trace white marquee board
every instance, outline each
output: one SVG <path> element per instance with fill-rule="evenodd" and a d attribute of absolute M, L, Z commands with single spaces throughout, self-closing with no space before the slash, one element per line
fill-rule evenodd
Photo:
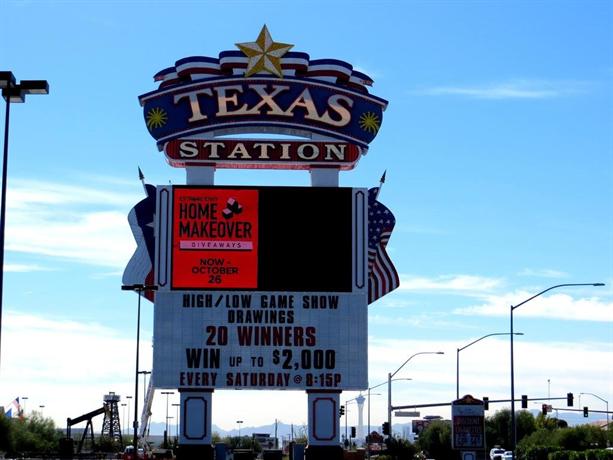
<path fill-rule="evenodd" d="M 204 287 L 200 289 L 178 289 L 171 284 L 175 260 L 186 260 L 180 252 L 183 243 L 176 238 L 177 226 L 172 224 L 174 198 L 172 187 L 159 187 L 156 228 L 158 245 L 156 259 L 156 283 L 161 289 L 155 293 L 153 382 L 156 388 L 218 388 L 324 390 L 360 390 L 368 387 L 367 368 L 367 274 L 366 265 L 367 203 L 365 189 L 354 189 L 329 193 L 342 195 L 338 202 L 348 207 L 338 225 L 348 231 L 338 232 L 325 223 L 331 219 L 319 217 L 321 221 L 310 228 L 318 232 L 309 243 L 299 238 L 297 243 L 311 244 L 315 251 L 329 233 L 346 249 L 338 252 L 347 258 L 346 271 L 338 274 L 343 291 L 235 289 L 215 290 Z M 258 228 L 258 236 L 244 246 L 260 252 L 251 258 L 258 261 L 258 270 L 254 271 L 244 259 L 233 259 L 217 252 L 220 267 L 238 267 L 238 273 L 249 274 L 249 283 L 274 284 L 280 274 L 261 273 L 271 267 L 269 257 L 284 257 L 283 251 L 266 250 L 266 234 L 271 227 L 266 211 L 250 215 L 253 229 Z M 308 265 L 314 283 L 330 283 L 324 279 L 317 280 L 319 265 L 323 272 L 339 261 L 319 260 L 315 253 L 310 260 L 298 259 L 287 262 L 287 270 L 291 270 L 294 264 Z M 198 189 L 193 197 L 211 200 L 220 196 L 225 204 L 225 189 L 211 187 Z M 250 188 L 244 196 L 256 195 L 262 208 L 267 200 L 276 204 L 278 195 L 268 190 L 264 192 Z M 297 212 L 293 222 L 286 223 L 282 213 L 274 223 L 274 231 L 287 224 L 287 232 L 296 231 Z M 311 187 L 299 191 L 284 189 L 283 195 L 292 194 L 294 200 L 310 199 Z M 240 197 L 242 188 L 230 189 L 234 196 Z M 184 197 L 190 192 L 183 188 L 178 195 Z M 311 281 L 307 279 L 299 285 L 310 287 Z M 239 218 L 247 219 L 247 206 Z M 322 206 L 330 208 L 330 203 L 318 201 Z M 311 208 L 307 217 L 311 215 L 316 208 Z M 305 274 L 302 266 L 298 272 Z"/>

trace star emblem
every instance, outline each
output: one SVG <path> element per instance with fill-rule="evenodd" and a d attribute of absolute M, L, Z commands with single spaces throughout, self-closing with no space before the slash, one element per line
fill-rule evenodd
<path fill-rule="evenodd" d="M 275 75 L 281 78 L 283 77 L 281 66 L 281 57 L 291 49 L 294 45 L 274 42 L 271 37 L 266 25 L 264 25 L 255 42 L 240 43 L 235 44 L 248 58 L 248 65 L 245 74 L 245 78 L 254 74 L 265 71 Z"/>

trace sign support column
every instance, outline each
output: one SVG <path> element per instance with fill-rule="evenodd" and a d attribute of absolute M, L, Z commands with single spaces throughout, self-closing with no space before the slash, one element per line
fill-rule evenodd
<path fill-rule="evenodd" d="M 180 425 L 179 448 L 177 454 L 177 460 L 189 460 L 197 458 L 201 460 L 213 460 L 212 434 L 211 430 L 212 426 L 211 418 L 212 412 L 212 389 L 183 389 L 179 388 L 180 396 Z"/>
<path fill-rule="evenodd" d="M 339 415 L 340 391 L 332 391 L 319 390 L 315 391 L 307 391 L 308 399 L 308 445 L 306 449 L 306 460 L 341 460 L 343 457 L 343 451 L 340 445 L 340 426 Z"/>

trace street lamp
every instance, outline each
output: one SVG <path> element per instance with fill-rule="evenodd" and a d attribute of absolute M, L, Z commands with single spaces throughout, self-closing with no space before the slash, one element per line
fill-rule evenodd
<path fill-rule="evenodd" d="M 22 412 L 25 417 L 26 413 L 26 402 L 29 398 L 26 396 L 22 396 L 21 398 L 23 402 L 22 407 L 23 405 Z"/>
<path fill-rule="evenodd" d="M 138 374 L 142 374 L 143 376 L 143 392 L 144 398 L 146 395 L 146 376 L 151 374 L 151 371 L 139 371 Z"/>
<path fill-rule="evenodd" d="M 391 385 L 392 379 L 410 360 L 416 356 L 426 354 L 436 354 L 441 355 L 445 353 L 440 351 L 436 352 L 432 352 L 428 351 L 429 352 L 419 352 L 412 355 L 393 373 L 388 373 L 388 422 L 390 429 L 390 438 L 392 435 L 392 425 L 391 421 L 392 415 L 392 399 L 391 390 L 392 386 Z"/>
<path fill-rule="evenodd" d="M 345 429 L 345 439 L 348 440 L 348 419 L 347 421 L 348 413 L 348 403 L 354 401 L 358 402 L 356 401 L 362 396 L 361 394 L 356 397 L 345 401 Z M 373 393 L 373 395 L 379 395 L 379 393 Z"/>
<path fill-rule="evenodd" d="M 513 314 L 514 310 L 537 297 L 551 290 L 563 287 L 594 286 L 604 286 L 604 283 L 567 283 L 552 286 L 536 294 L 514 306 L 510 306 L 510 348 L 511 382 L 511 427 L 512 431 L 511 436 L 511 442 L 512 460 L 515 460 L 515 450 L 517 443 L 517 432 L 515 410 L 515 404 L 514 371 L 514 331 Z"/>
<path fill-rule="evenodd" d="M 169 395 L 173 395 L 175 393 L 172 391 L 162 391 L 161 393 L 162 395 L 166 395 L 166 420 L 164 436 L 164 442 L 165 448 L 168 448 L 167 438 L 168 430 L 168 421 L 169 417 L 168 415 L 169 399 Z"/>
<path fill-rule="evenodd" d="M 126 423 L 125 417 L 125 413 L 127 404 L 125 403 L 121 403 L 122 409 L 122 426 L 125 427 L 125 421 Z"/>
<path fill-rule="evenodd" d="M 121 289 L 128 291 L 135 291 L 138 297 L 137 306 L 137 327 L 136 348 L 135 371 L 135 393 L 134 397 L 135 405 L 133 425 L 134 435 L 134 448 L 138 449 L 138 391 L 139 369 L 139 352 L 140 330 L 141 297 L 145 291 L 153 290 L 157 290 L 157 286 L 138 284 L 134 284 L 132 285 L 122 285 Z"/>
<path fill-rule="evenodd" d="M 41 419 L 43 416 L 43 410 L 45 407 L 45 405 L 39 405 L 40 412 L 41 414 Z"/>
<path fill-rule="evenodd" d="M 371 419 L 370 398 L 371 394 L 376 395 L 375 393 L 371 393 L 371 390 L 379 387 L 389 383 L 386 381 L 376 385 L 368 388 L 367 392 L 368 406 L 367 422 L 368 426 L 368 434 L 366 435 L 370 436 L 371 430 Z M 409 381 L 413 379 L 411 378 L 397 378 L 391 380 L 394 381 L 405 380 Z M 370 454 L 368 453 L 369 458 L 370 458 Z"/>
<path fill-rule="evenodd" d="M 457 349 L 456 372 L 456 399 L 459 399 L 459 352 L 484 339 L 488 337 L 502 335 L 508 335 L 511 333 L 492 333 L 481 337 L 465 346 Z M 525 335 L 522 333 L 514 333 L 514 335 Z"/>
<path fill-rule="evenodd" d="M 237 420 L 236 422 L 238 426 L 238 434 L 239 442 L 240 444 L 241 428 L 241 424 L 244 422 L 241 420 Z"/>
<path fill-rule="evenodd" d="M 610 429 L 609 424 L 609 410 L 608 401 L 597 395 L 592 393 L 587 392 L 583 392 L 578 396 L 585 395 L 590 395 L 604 402 L 605 402 L 606 406 L 607 434 L 608 434 Z M 607 447 L 609 444 L 609 436 L 607 436 Z"/>
<path fill-rule="evenodd" d="M 5 237 L 6 209 L 7 177 L 10 107 L 10 103 L 23 103 L 27 94 L 48 94 L 49 90 L 49 86 L 47 80 L 22 80 L 17 84 L 15 77 L 11 71 L 0 71 L 0 87 L 3 97 L 6 102 L 3 154 L 2 169 L 2 181 L 0 203 L 0 348 L 1 346 L 2 312 L 3 296 L 4 249 Z"/>
<path fill-rule="evenodd" d="M 176 407 L 176 435 L 178 441 L 179 435 L 179 411 L 180 403 L 173 403 L 172 406 L 175 407 Z"/>

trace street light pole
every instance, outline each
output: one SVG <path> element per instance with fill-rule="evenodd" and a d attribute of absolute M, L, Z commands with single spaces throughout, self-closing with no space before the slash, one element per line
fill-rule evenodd
<path fill-rule="evenodd" d="M 3 299 L 3 284 L 5 239 L 6 209 L 7 178 L 8 164 L 8 155 L 10 108 L 11 102 L 19 103 L 23 103 L 27 94 L 48 94 L 49 90 L 49 83 L 45 80 L 22 80 L 17 84 L 15 77 L 11 71 L 0 71 L 0 87 L 2 95 L 6 102 L 3 155 L 2 166 L 2 183 L 0 197 L 0 353 L 1 351 L 2 311 Z"/>
<path fill-rule="evenodd" d="M 432 352 L 428 351 L 429 352 L 419 352 L 412 355 L 393 373 L 388 373 L 388 417 L 388 421 L 390 432 L 390 436 L 391 438 L 393 433 L 391 420 L 392 418 L 392 404 L 391 387 L 392 379 L 410 360 L 416 356 L 426 354 L 436 354 L 441 355 L 445 353 L 441 351 L 436 352 Z"/>
<path fill-rule="evenodd" d="M 166 395 L 166 418 L 165 423 L 164 442 L 165 448 L 168 448 L 168 444 L 167 440 L 168 436 L 168 422 L 169 418 L 168 414 L 169 400 L 169 395 L 171 395 L 175 393 L 172 391 L 162 391 L 161 393 L 162 395 Z"/>
<path fill-rule="evenodd" d="M 459 353 L 463 350 L 480 341 L 484 339 L 492 336 L 505 335 L 509 335 L 509 333 L 492 333 L 483 336 L 468 344 L 461 348 L 457 348 L 456 369 L 456 399 L 459 399 Z M 523 335 L 523 333 L 515 333 L 515 335 Z"/>
<path fill-rule="evenodd" d="M 121 290 L 135 291 L 138 297 L 137 304 L 137 327 L 136 348 L 135 371 L 134 417 L 133 423 L 134 437 L 133 443 L 135 449 L 138 449 L 138 393 L 139 371 L 139 353 L 140 331 L 141 298 L 144 292 L 150 290 L 157 290 L 157 286 L 138 284 L 132 285 L 122 285 Z"/>
<path fill-rule="evenodd" d="M 177 440 L 178 442 L 179 434 L 179 410 L 180 404 L 178 403 L 173 403 L 172 406 L 175 407 L 176 407 L 176 434 Z"/>
<path fill-rule="evenodd" d="M 125 423 L 126 421 L 125 416 L 126 408 L 127 404 L 125 403 L 121 403 L 122 409 L 122 427 L 125 427 Z"/>
<path fill-rule="evenodd" d="M 26 401 L 29 399 L 28 396 L 22 396 L 21 398 L 23 402 L 22 406 L 23 406 L 22 411 L 24 418 L 26 414 Z"/>
<path fill-rule="evenodd" d="M 370 396 L 373 395 L 381 395 L 378 393 L 371 393 L 371 389 L 375 389 L 388 383 L 387 381 L 386 381 L 376 385 L 368 388 L 367 392 L 368 406 L 367 420 L 368 428 L 368 436 L 370 436 L 371 428 L 371 409 Z M 411 378 L 396 378 L 398 379 L 393 379 L 392 381 L 406 380 L 409 381 L 413 379 Z"/>
<path fill-rule="evenodd" d="M 515 410 L 515 395 L 514 372 L 514 331 L 513 314 L 514 310 L 534 299 L 551 290 L 563 287 L 596 286 L 604 286 L 604 283 L 567 283 L 552 286 L 536 294 L 514 306 L 510 305 L 510 341 L 511 389 L 511 427 L 512 431 L 511 436 L 511 442 L 512 460 L 515 460 L 515 451 L 517 443 L 517 432 Z"/>
<path fill-rule="evenodd" d="M 240 444 L 241 430 L 241 424 L 244 422 L 241 420 L 237 420 L 236 422 L 238 426 L 238 434 L 239 442 Z"/>

